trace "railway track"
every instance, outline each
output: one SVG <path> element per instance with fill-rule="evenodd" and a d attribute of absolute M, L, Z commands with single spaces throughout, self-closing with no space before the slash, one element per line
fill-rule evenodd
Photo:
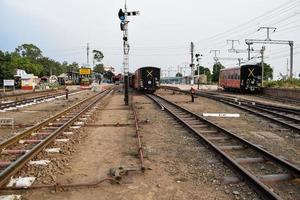
<path fill-rule="evenodd" d="M 0 113 L 1 111 L 3 112 L 8 111 L 15 110 L 19 108 L 31 105 L 36 104 L 53 100 L 55 98 L 59 98 L 64 96 L 66 94 L 63 92 L 59 92 L 61 93 L 56 93 L 48 95 L 44 95 L 30 98 L 17 101 L 14 101 L 0 104 Z M 80 91 L 72 91 L 70 94 L 70 95 L 78 93 Z"/>
<path fill-rule="evenodd" d="M 197 95 L 204 97 L 206 97 L 226 104 L 246 111 L 259 116 L 267 119 L 288 128 L 297 133 L 300 133 L 300 109 L 284 107 L 282 107 L 256 102 L 254 101 L 242 100 L 235 98 L 229 98 L 225 96 L 209 94 L 210 93 L 200 93 L 202 94 L 197 93 Z"/>
<path fill-rule="evenodd" d="M 87 98 L 81 101 L 60 113 L 32 127 L 9 139 L 1 143 L 0 144 L 0 187 L 4 187 L 11 177 L 15 175 L 23 166 L 31 160 L 48 146 L 54 142 L 61 141 L 67 138 L 67 136 L 64 131 L 68 130 L 77 124 L 83 124 L 83 122 L 89 115 L 89 113 L 93 106 L 114 89 L 107 89 L 107 90 Z"/>
<path fill-rule="evenodd" d="M 254 101 L 250 101 L 226 96 L 215 93 L 203 92 L 199 92 L 195 95 L 215 100 L 226 104 L 239 109 L 246 111 L 255 115 L 259 116 L 276 123 L 284 127 L 289 129 L 298 134 L 300 134 L 300 109 L 293 108 L 287 107 L 283 107 L 272 105 L 262 103 Z M 190 92 L 181 90 L 169 88 L 168 89 L 188 94 Z"/>
<path fill-rule="evenodd" d="M 146 95 L 165 110 L 190 131 L 200 137 L 202 142 L 210 149 L 214 152 L 236 173 L 240 180 L 244 181 L 250 185 L 262 199 L 271 200 L 276 200 L 283 199 L 291 194 L 295 195 L 290 199 L 300 199 L 300 193 L 299 195 L 300 185 L 294 180 L 299 180 L 300 174 L 300 169 L 294 165 L 254 144 L 221 127 L 197 114 L 186 109 L 159 96 L 153 95 Z"/>
<path fill-rule="evenodd" d="M 52 90 L 38 91 L 25 92 L 19 93 L 9 94 L 3 93 L 5 92 L 0 93 L 0 100 L 2 99 L 11 98 L 15 98 L 27 96 L 39 95 L 44 94 L 54 93 L 60 90 L 60 91 L 64 91 L 60 89 L 59 90 L 51 89 Z"/>

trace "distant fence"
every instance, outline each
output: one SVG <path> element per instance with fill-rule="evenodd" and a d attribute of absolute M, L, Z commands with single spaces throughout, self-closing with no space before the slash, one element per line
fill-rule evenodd
<path fill-rule="evenodd" d="M 264 94 L 277 97 L 298 100 L 300 101 L 300 89 L 294 89 L 272 88 L 264 88 L 263 91 Z"/>

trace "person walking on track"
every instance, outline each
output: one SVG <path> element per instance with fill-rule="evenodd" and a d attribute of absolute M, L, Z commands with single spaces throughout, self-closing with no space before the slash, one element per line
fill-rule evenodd
<path fill-rule="evenodd" d="M 65 90 L 65 94 L 66 100 L 68 100 L 69 92 L 69 90 L 66 86 Z"/>
<path fill-rule="evenodd" d="M 194 102 L 194 98 L 195 90 L 192 86 L 191 88 L 190 91 L 191 98 L 191 102 Z"/>

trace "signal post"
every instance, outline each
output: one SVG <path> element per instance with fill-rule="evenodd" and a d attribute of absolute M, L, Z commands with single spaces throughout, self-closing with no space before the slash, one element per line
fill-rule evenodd
<path fill-rule="evenodd" d="M 128 78 L 129 70 L 129 54 L 130 46 L 128 40 L 128 26 L 129 22 L 127 19 L 128 16 L 134 16 L 139 15 L 139 11 L 128 12 L 126 2 L 124 12 L 121 8 L 120 11 L 119 9 L 118 16 L 121 21 L 120 26 L 121 31 L 123 31 L 123 48 L 124 54 L 123 59 L 124 77 L 124 99 L 125 105 L 128 105 L 129 103 L 128 90 L 129 82 Z"/>

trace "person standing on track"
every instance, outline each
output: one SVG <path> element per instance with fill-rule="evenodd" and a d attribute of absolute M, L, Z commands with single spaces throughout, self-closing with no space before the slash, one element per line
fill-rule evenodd
<path fill-rule="evenodd" d="M 195 90 L 192 86 L 191 88 L 190 91 L 191 98 L 191 102 L 194 102 L 194 98 Z"/>
<path fill-rule="evenodd" d="M 66 100 L 68 100 L 69 92 L 69 90 L 66 86 L 65 90 L 65 94 Z"/>

